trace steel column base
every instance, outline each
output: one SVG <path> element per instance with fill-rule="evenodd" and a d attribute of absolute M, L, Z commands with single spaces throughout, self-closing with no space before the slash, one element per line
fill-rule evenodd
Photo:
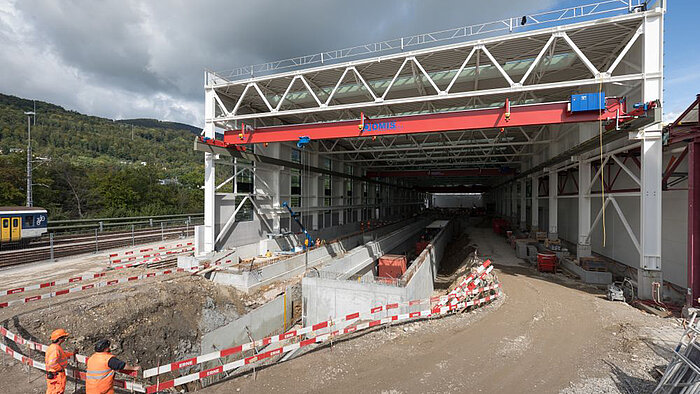
<path fill-rule="evenodd" d="M 663 284 L 662 273 L 661 271 L 657 271 L 638 269 L 638 282 L 637 297 L 644 300 L 652 300 L 657 299 L 657 295 L 653 294 L 656 290 L 658 293 L 658 298 L 663 299 Z M 660 284 L 657 291 L 653 283 Z"/>
<path fill-rule="evenodd" d="M 592 254 L 591 246 L 590 243 L 586 244 L 578 243 L 577 246 L 577 258 L 586 257 L 590 257 Z"/>

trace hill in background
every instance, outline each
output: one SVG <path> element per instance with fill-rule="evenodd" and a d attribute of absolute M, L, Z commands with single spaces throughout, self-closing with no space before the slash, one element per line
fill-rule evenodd
<path fill-rule="evenodd" d="M 202 154 L 193 151 L 193 136 L 202 131 L 194 126 L 151 119 L 130 119 L 117 121 L 78 113 L 50 103 L 36 101 L 36 124 L 32 126 L 32 147 L 34 159 L 34 205 L 48 208 L 52 219 L 91 217 L 108 217 L 201 212 L 203 197 L 200 187 L 203 183 Z M 0 199 L 0 205 L 24 205 L 26 193 L 27 116 L 23 112 L 34 110 L 34 101 L 0 94 Z"/>
<path fill-rule="evenodd" d="M 138 118 L 134 119 L 129 119 L 117 120 L 116 122 L 147 128 L 163 129 L 178 130 L 188 131 L 196 135 L 200 135 L 202 129 L 197 127 L 186 124 L 176 122 L 164 121 L 153 119 Z"/>

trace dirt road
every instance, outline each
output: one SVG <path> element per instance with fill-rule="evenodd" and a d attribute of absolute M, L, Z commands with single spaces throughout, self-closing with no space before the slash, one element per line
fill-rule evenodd
<path fill-rule="evenodd" d="M 467 392 L 505 393 L 608 392 L 648 392 L 654 387 L 654 367 L 666 364 L 665 358 L 680 334 L 676 323 L 646 314 L 625 304 L 609 302 L 603 298 L 602 291 L 578 285 L 575 281 L 540 274 L 517 259 L 504 239 L 493 235 L 489 229 L 475 228 L 470 230 L 471 243 L 476 244 L 479 255 L 492 258 L 506 293 L 505 299 L 474 314 L 450 317 L 436 321 L 414 323 L 380 330 L 336 345 L 332 350 L 326 347 L 290 361 L 259 370 L 255 381 L 250 374 L 204 389 L 204 393 L 250 392 L 321 393 L 362 393 Z"/>

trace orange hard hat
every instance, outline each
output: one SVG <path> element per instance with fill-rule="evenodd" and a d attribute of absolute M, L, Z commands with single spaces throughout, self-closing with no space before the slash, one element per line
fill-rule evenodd
<path fill-rule="evenodd" d="M 52 332 L 50 337 L 51 341 L 54 341 L 60 338 L 69 336 L 69 333 L 64 330 L 65 329 L 59 328 L 61 329 L 57 329 Z"/>

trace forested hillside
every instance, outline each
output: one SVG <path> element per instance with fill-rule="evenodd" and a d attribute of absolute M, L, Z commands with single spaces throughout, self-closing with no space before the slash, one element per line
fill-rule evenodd
<path fill-rule="evenodd" d="M 194 127 L 186 125 L 147 119 L 118 121 L 80 114 L 52 104 L 36 101 L 36 123 L 31 129 L 34 161 L 34 205 L 47 208 L 52 219 L 126 216 L 202 212 L 203 193 L 198 187 L 203 184 L 202 154 L 193 150 Z M 23 112 L 34 110 L 34 101 L 0 94 L 0 205 L 24 205 L 26 184 L 27 117 Z"/>

